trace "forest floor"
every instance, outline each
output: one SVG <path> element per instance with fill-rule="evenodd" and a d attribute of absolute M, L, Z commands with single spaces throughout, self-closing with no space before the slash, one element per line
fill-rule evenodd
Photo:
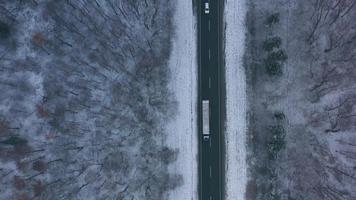
<path fill-rule="evenodd" d="M 355 23 L 351 23 L 356 16 L 355 1 L 314 0 L 310 1 L 296 0 L 254 0 L 247 2 L 246 33 L 246 48 L 244 58 L 244 64 L 246 72 L 247 91 L 249 107 L 247 112 L 248 120 L 247 147 L 248 179 L 246 194 L 246 200 L 260 200 L 271 199 L 275 200 L 290 199 L 302 200 L 345 199 L 356 199 L 355 182 L 356 128 L 355 79 L 356 75 L 355 60 Z"/>
<path fill-rule="evenodd" d="M 225 45 L 225 57 L 226 91 L 226 113 L 225 136 L 226 156 L 225 169 L 225 173 L 226 200 L 243 200 L 244 197 L 247 179 L 246 152 L 246 112 L 247 108 L 246 93 L 246 87 L 245 72 L 243 64 L 243 57 L 245 45 L 245 26 L 244 24 L 246 11 L 245 0 L 240 0 L 236 1 L 232 0 L 227 0 L 225 6 Z"/>

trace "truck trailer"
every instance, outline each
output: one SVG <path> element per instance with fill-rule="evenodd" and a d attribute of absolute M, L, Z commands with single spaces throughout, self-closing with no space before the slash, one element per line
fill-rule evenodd
<path fill-rule="evenodd" d="M 210 124 L 209 126 L 210 120 L 210 115 L 209 104 L 209 100 L 203 100 L 202 103 L 202 119 L 203 133 L 203 137 L 204 141 L 208 141 L 209 140 L 210 130 Z"/>

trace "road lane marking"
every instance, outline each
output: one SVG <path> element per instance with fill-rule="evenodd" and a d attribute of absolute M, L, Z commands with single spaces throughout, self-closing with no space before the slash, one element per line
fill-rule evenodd
<path fill-rule="evenodd" d="M 208 22 L 208 29 L 210 33 L 210 19 Z"/>
<path fill-rule="evenodd" d="M 209 171 L 210 179 L 212 176 L 212 169 L 210 165 L 209 167 Z"/>
<path fill-rule="evenodd" d="M 211 54 L 210 47 L 208 51 L 208 57 L 210 61 L 211 58 Z"/>
<path fill-rule="evenodd" d="M 209 76 L 209 88 L 211 88 L 211 78 Z"/>

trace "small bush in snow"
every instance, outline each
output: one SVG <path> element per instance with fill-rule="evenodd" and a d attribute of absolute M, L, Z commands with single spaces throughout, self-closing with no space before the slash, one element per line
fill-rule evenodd
<path fill-rule="evenodd" d="M 11 136 L 11 137 L 3 141 L 0 142 L 3 144 L 16 146 L 14 145 L 25 145 L 27 142 L 27 140 L 16 136 Z"/>
<path fill-rule="evenodd" d="M 287 58 L 287 57 L 286 53 L 282 50 L 277 50 L 279 51 L 274 51 L 268 54 L 267 60 L 275 61 L 284 62 Z"/>
<path fill-rule="evenodd" d="M 268 144 L 268 151 L 270 159 L 274 160 L 277 156 L 281 149 L 282 150 L 284 148 L 285 144 L 285 130 L 283 126 L 281 125 L 274 125 L 276 126 L 271 126 L 270 129 L 271 136 L 270 140 Z"/>
<path fill-rule="evenodd" d="M 265 61 L 265 65 L 267 74 L 271 76 L 280 75 L 282 74 L 282 67 L 283 63 L 287 58 L 287 57 L 286 53 L 282 50 L 277 50 L 279 51 L 274 51 L 269 53 Z"/>
<path fill-rule="evenodd" d="M 5 23 L 1 21 L 0 22 L 0 39 L 5 39 L 9 37 L 10 35 L 10 29 L 9 25 L 8 25 Z"/>
<path fill-rule="evenodd" d="M 271 26 L 279 22 L 280 18 L 280 17 L 279 13 L 274 13 L 272 14 L 268 17 L 267 18 L 265 22 L 265 25 L 270 26 Z"/>
<path fill-rule="evenodd" d="M 281 38 L 277 36 L 274 37 L 266 39 L 263 43 L 263 49 L 266 51 L 271 51 L 276 48 L 277 49 L 279 48 L 282 42 L 281 43 Z"/>
<path fill-rule="evenodd" d="M 267 74 L 271 76 L 280 75 L 282 74 L 282 65 L 280 63 L 273 61 L 266 61 L 265 65 Z"/>
<path fill-rule="evenodd" d="M 285 118 L 285 116 L 283 112 L 276 112 L 274 115 L 275 119 L 279 121 L 286 119 Z"/>
<path fill-rule="evenodd" d="M 276 121 L 276 125 L 271 126 L 269 130 L 270 132 L 270 138 L 268 144 L 268 150 L 269 158 L 272 160 L 276 159 L 278 155 L 279 152 L 284 148 L 285 144 L 285 129 L 283 124 L 285 117 L 284 113 L 282 112 L 276 112 L 274 115 L 274 117 Z"/>

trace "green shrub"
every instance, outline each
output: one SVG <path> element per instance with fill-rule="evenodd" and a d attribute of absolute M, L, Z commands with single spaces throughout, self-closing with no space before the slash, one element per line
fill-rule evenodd
<path fill-rule="evenodd" d="M 273 14 L 272 14 L 268 17 L 267 18 L 265 22 L 265 25 L 269 26 L 273 25 L 277 23 L 279 23 L 280 18 L 280 14 L 279 13 L 275 13 Z"/>
<path fill-rule="evenodd" d="M 11 137 L 5 140 L 0 142 L 0 143 L 10 145 L 16 146 L 17 145 L 23 145 L 27 144 L 27 140 L 16 136 L 11 136 Z"/>
<path fill-rule="evenodd" d="M 273 62 L 269 61 L 271 62 L 266 62 L 265 65 L 267 74 L 271 76 L 280 75 L 282 74 L 282 65 L 280 63 L 276 62 Z"/>
<path fill-rule="evenodd" d="M 269 53 L 265 61 L 265 65 L 267 74 L 271 76 L 280 75 L 282 74 L 282 64 L 287 58 L 287 56 L 283 50 L 277 50 L 279 51 L 274 51 Z"/>
<path fill-rule="evenodd" d="M 274 160 L 277 156 L 280 150 L 282 150 L 285 146 L 285 130 L 283 126 L 281 125 L 274 125 L 276 126 L 271 126 L 269 132 L 270 130 L 270 138 L 268 144 L 268 152 L 270 159 Z"/>
<path fill-rule="evenodd" d="M 272 193 L 269 194 L 269 199 L 272 200 L 280 200 L 281 199 L 281 195 Z"/>
<path fill-rule="evenodd" d="M 281 43 L 281 38 L 277 36 L 275 37 L 269 38 L 264 41 L 263 44 L 263 49 L 266 51 L 271 51 L 275 48 L 279 48 L 282 42 Z"/>
<path fill-rule="evenodd" d="M 274 115 L 275 119 L 279 121 L 286 119 L 285 118 L 285 116 L 283 112 L 275 112 Z"/>
<path fill-rule="evenodd" d="M 3 22 L 0 21 L 0 38 L 6 39 L 7 38 L 10 36 L 10 29 L 8 25 Z"/>
<path fill-rule="evenodd" d="M 273 61 L 277 61 L 284 62 L 287 58 L 287 57 L 286 53 L 282 50 L 277 50 L 279 51 L 274 51 L 269 53 L 267 57 L 267 60 Z"/>

